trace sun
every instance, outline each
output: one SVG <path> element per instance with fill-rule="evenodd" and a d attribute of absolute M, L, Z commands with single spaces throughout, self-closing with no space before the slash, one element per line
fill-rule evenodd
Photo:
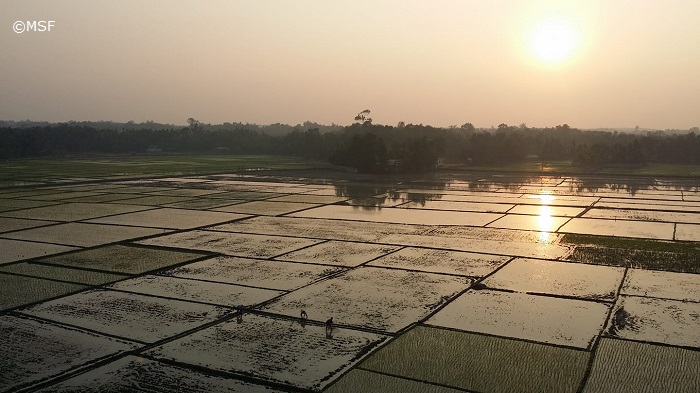
<path fill-rule="evenodd" d="M 578 44 L 578 39 L 576 31 L 571 24 L 561 20 L 548 20 L 540 23 L 534 28 L 530 37 L 530 49 L 534 57 L 540 62 L 551 65 L 561 64 L 567 61 L 573 56 Z"/>

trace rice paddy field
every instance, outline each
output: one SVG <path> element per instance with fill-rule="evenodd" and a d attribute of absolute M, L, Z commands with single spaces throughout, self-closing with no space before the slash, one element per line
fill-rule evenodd
<path fill-rule="evenodd" d="M 292 166 L 283 171 L 192 171 L 192 162 L 177 168 L 173 163 L 131 171 L 116 171 L 68 172 L 59 163 L 34 177 L 18 171 L 3 180 L 0 196 L 0 392 L 91 392 L 114 391 L 194 392 L 584 392 L 700 392 L 700 178 L 538 175 L 474 172 L 447 173 L 413 178 L 379 178 Z"/>

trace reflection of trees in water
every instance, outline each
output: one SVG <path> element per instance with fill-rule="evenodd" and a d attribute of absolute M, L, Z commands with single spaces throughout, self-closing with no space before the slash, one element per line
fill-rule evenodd
<path fill-rule="evenodd" d="M 467 190 L 470 191 L 491 191 L 502 186 L 489 181 L 480 181 L 474 180 L 466 182 Z"/>
<path fill-rule="evenodd" d="M 700 192 L 700 179 L 682 179 L 662 180 L 646 177 L 598 177 L 594 176 L 569 178 L 554 176 L 528 175 L 509 175 L 505 176 L 487 176 L 467 180 L 458 178 L 446 179 L 434 179 L 398 182 L 398 180 L 388 182 L 384 184 L 335 184 L 336 195 L 353 200 L 347 204 L 370 210 L 391 204 L 414 202 L 424 207 L 427 201 L 443 199 L 444 191 L 449 186 L 452 191 L 473 191 L 486 192 L 498 189 L 513 192 L 521 192 L 520 188 L 524 186 L 538 186 L 547 187 L 552 186 L 564 180 L 568 180 L 568 187 L 560 187 L 556 189 L 574 194 L 593 193 L 607 191 L 613 191 L 634 196 L 640 191 L 644 190 Z M 400 189 L 420 189 L 426 192 L 405 192 Z"/>
<path fill-rule="evenodd" d="M 492 191 L 496 189 L 504 189 L 511 192 L 517 192 L 524 185 L 534 185 L 548 183 L 550 182 L 544 182 L 545 178 L 541 176 L 523 175 L 511 175 L 507 176 L 493 176 L 483 179 L 485 178 L 476 179 L 467 181 L 468 191 Z"/>
<path fill-rule="evenodd" d="M 397 185 L 368 185 L 364 184 L 360 185 L 346 184 L 341 184 L 339 185 L 335 185 L 335 192 L 336 196 L 352 199 L 352 203 L 343 203 L 346 204 L 356 206 L 367 210 L 371 210 L 382 206 L 387 203 L 387 195 L 392 192 L 395 192 Z"/>
<path fill-rule="evenodd" d="M 590 192 L 594 193 L 600 191 L 609 191 L 626 192 L 633 196 L 641 190 L 655 189 L 656 180 L 652 178 L 605 178 L 584 177 L 572 179 L 569 189 L 573 192 Z"/>
<path fill-rule="evenodd" d="M 432 200 L 438 200 L 442 198 L 442 194 L 417 193 L 404 193 L 404 200 L 410 202 L 414 202 L 419 203 L 422 207 L 425 206 L 426 202 Z"/>
<path fill-rule="evenodd" d="M 674 190 L 692 192 L 700 192 L 700 179 L 680 179 L 672 181 L 657 180 L 657 188 L 661 190 Z"/>
<path fill-rule="evenodd" d="M 646 177 L 592 177 L 575 177 L 570 180 L 568 190 L 571 194 L 604 191 L 611 191 L 626 192 L 632 196 L 642 190 L 671 190 L 693 192 L 700 192 L 700 179 L 684 179 L 662 180 Z M 457 190 L 462 189 L 470 191 L 492 191 L 496 189 L 502 189 L 512 192 L 518 192 L 522 186 L 534 186 L 538 185 L 549 186 L 553 184 L 552 179 L 565 180 L 556 176 L 524 175 L 514 175 L 500 176 L 496 175 L 472 180 L 459 180 L 463 187 L 452 187 Z"/>
<path fill-rule="evenodd" d="M 335 185 L 336 191 L 336 196 L 352 199 L 352 202 L 347 204 L 363 208 L 369 210 L 381 207 L 390 203 L 393 205 L 397 202 L 401 203 L 412 202 L 417 202 L 424 206 L 427 201 L 440 199 L 443 196 L 438 192 L 445 189 L 448 184 L 445 182 L 431 182 L 428 184 L 416 186 L 417 188 L 426 189 L 426 192 L 408 192 L 398 191 L 402 188 L 409 188 L 415 185 L 411 183 L 393 183 L 386 185 L 371 185 L 363 184 L 359 185 L 345 184 Z M 439 191 L 433 193 L 432 190 Z"/>
<path fill-rule="evenodd" d="M 580 178 L 576 178 L 572 181 L 571 188 L 573 191 L 584 192 L 593 192 L 609 190 L 621 192 L 626 192 L 633 196 L 642 190 L 673 191 L 681 191 L 696 192 L 700 189 L 698 180 L 683 179 L 675 180 L 658 180 L 654 178 L 605 178 L 584 177 Z"/>

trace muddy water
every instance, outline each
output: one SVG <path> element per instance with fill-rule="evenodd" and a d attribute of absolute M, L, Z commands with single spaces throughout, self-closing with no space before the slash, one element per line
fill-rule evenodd
<path fill-rule="evenodd" d="M 218 211 L 271 216 L 275 216 L 313 207 L 319 206 L 319 204 L 315 204 L 291 202 L 258 201 L 257 201 L 252 201 L 215 209 Z"/>
<path fill-rule="evenodd" d="M 598 201 L 598 197 L 571 196 L 565 195 L 541 193 L 543 194 L 528 194 L 523 196 L 520 203 L 524 203 L 532 205 L 568 206 L 587 207 Z"/>
<path fill-rule="evenodd" d="M 606 328 L 606 334 L 613 337 L 682 346 L 700 348 L 700 321 L 700 303 L 671 300 L 647 298 L 623 295 L 618 298 L 613 314 Z"/>
<path fill-rule="evenodd" d="M 18 230 L 32 228 L 45 225 L 57 223 L 58 222 L 52 221 L 32 220 L 0 217 L 0 233 L 5 232 Z"/>
<path fill-rule="evenodd" d="M 549 209 L 543 209 L 541 215 L 527 215 L 509 214 L 489 224 L 488 227 L 497 228 L 515 229 L 536 231 L 545 232 L 554 232 L 561 226 L 570 220 L 568 217 L 556 217 L 549 214 Z"/>
<path fill-rule="evenodd" d="M 486 213 L 476 213 L 441 211 L 430 211 L 414 209 L 406 209 L 388 208 L 372 210 L 360 209 L 352 207 L 331 205 L 332 206 L 324 206 L 292 214 L 289 216 L 297 217 L 354 220 L 389 223 L 415 224 L 426 225 L 459 225 L 482 226 L 500 217 L 500 214 Z"/>
<path fill-rule="evenodd" d="M 559 295 L 597 300 L 614 301 L 617 290 L 623 278 L 624 268 L 537 260 L 517 259 L 510 263 L 483 282 L 487 287 L 523 292 Z"/>
<path fill-rule="evenodd" d="M 152 209 L 152 207 L 144 206 L 136 206 L 120 204 L 79 203 L 68 203 L 68 204 L 40 207 L 3 213 L 4 216 L 10 217 L 62 221 L 71 221 L 89 219 L 104 216 L 138 211 Z"/>
<path fill-rule="evenodd" d="M 638 269 L 629 269 L 623 286 L 621 290 L 622 294 L 660 298 L 675 300 L 683 300 L 687 301 L 700 302 L 700 275 L 696 274 L 692 274 L 669 272 L 644 270 Z"/>
<path fill-rule="evenodd" d="M 582 216 L 585 218 L 601 218 L 627 220 L 658 221 L 669 222 L 692 223 L 696 223 L 700 222 L 700 213 L 689 213 L 669 212 L 653 211 L 635 210 L 613 209 L 591 209 Z"/>
<path fill-rule="evenodd" d="M 0 266 L 0 272 L 5 272 L 18 274 L 35 277 L 86 284 L 93 285 L 98 285 L 116 281 L 130 277 L 126 275 L 102 272 L 98 272 L 80 269 L 76 269 L 51 266 L 29 262 L 23 262 L 21 263 L 4 266 Z"/>
<path fill-rule="evenodd" d="M 232 257 L 218 257 L 186 265 L 163 273 L 165 275 L 211 281 L 230 284 L 236 284 L 280 290 L 292 290 L 337 273 L 345 271 L 345 269 L 336 267 L 263 260 Z"/>
<path fill-rule="evenodd" d="M 373 261 L 368 264 L 370 266 L 379 266 L 401 268 L 411 270 L 418 270 L 435 273 L 442 273 L 478 277 L 487 275 L 504 263 L 511 259 L 510 257 L 442 250 L 408 247 L 399 251 Z"/>
<path fill-rule="evenodd" d="M 304 194 L 300 195 L 299 194 L 295 195 L 290 195 L 278 197 L 269 200 L 272 202 L 284 202 L 305 203 L 326 204 L 335 203 L 347 200 L 348 198 L 344 197 L 321 195 L 308 195 Z"/>
<path fill-rule="evenodd" d="M 594 302 L 487 290 L 470 290 L 451 303 L 426 322 L 429 324 L 472 332 L 477 332 L 586 349 L 600 333 L 610 308 L 609 305 Z"/>
<path fill-rule="evenodd" d="M 670 223 L 664 223 L 637 221 L 611 220 L 579 218 L 574 218 L 563 226 L 559 231 L 563 233 L 570 233 L 630 237 L 652 239 L 669 240 L 673 240 L 674 224 Z"/>
<path fill-rule="evenodd" d="M 249 306 L 257 304 L 277 296 L 285 292 L 218 283 L 186 279 L 182 278 L 149 275 L 127 280 L 109 286 L 108 288 L 170 298 L 208 303 L 231 307 L 239 305 Z"/>
<path fill-rule="evenodd" d="M 621 202 L 599 202 L 594 206 L 597 208 L 617 209 L 636 210 L 665 211 L 673 211 L 697 213 L 700 213 L 700 206 L 682 205 L 676 205 L 666 204 L 662 205 L 656 204 L 646 204 L 648 203 L 641 204 Z"/>
<path fill-rule="evenodd" d="M 354 267 L 401 248 L 397 246 L 390 246 L 362 243 L 355 243 L 336 241 L 331 241 L 286 254 L 275 259 L 299 262 L 305 262 L 334 265 L 348 267 Z"/>
<path fill-rule="evenodd" d="M 138 341 L 152 342 L 169 337 L 222 317 L 232 310 L 223 308 L 176 300 L 172 300 L 107 290 L 93 290 L 47 302 L 25 309 L 23 313 L 94 330 Z"/>
<path fill-rule="evenodd" d="M 45 202 L 28 200 L 16 199 L 4 199 L 8 197 L 3 194 L 0 194 L 4 198 L 0 198 L 0 212 L 22 209 L 54 205 L 58 203 L 55 202 Z"/>
<path fill-rule="evenodd" d="M 41 257 L 47 255 L 59 253 L 77 249 L 76 247 L 72 247 L 49 244 L 31 242 L 18 240 L 0 239 L 0 249 L 4 251 L 0 255 L 0 264 L 31 258 Z"/>
<path fill-rule="evenodd" d="M 619 299 L 614 296 L 622 278 L 622 269 L 538 260 L 566 258 L 570 249 L 558 244 L 563 235 L 551 232 L 595 203 L 595 209 L 563 226 L 565 232 L 672 239 L 700 241 L 697 193 L 681 192 L 680 184 L 652 180 L 469 175 L 440 175 L 435 178 L 378 185 L 366 181 L 316 181 L 297 176 L 233 175 L 127 182 L 121 185 L 73 186 L 3 193 L 0 210 L 18 210 L 1 214 L 0 231 L 23 230 L 35 240 L 91 245 L 134 237 L 117 231 L 142 230 L 134 226 L 180 229 L 211 225 L 216 227 L 151 238 L 141 244 L 182 248 L 183 253 L 145 247 L 109 246 L 42 259 L 52 264 L 127 273 L 142 273 L 185 262 L 201 255 L 183 250 L 207 250 L 236 257 L 217 257 L 120 282 L 110 290 L 89 291 L 34 306 L 22 312 L 148 343 L 231 315 L 236 304 L 251 306 L 280 296 L 263 311 L 284 315 L 283 319 L 247 314 L 155 349 L 154 356 L 213 369 L 217 377 L 139 357 L 128 357 L 63 382 L 55 391 L 72 391 L 85 384 L 95 392 L 115 385 L 125 390 L 136 385 L 156 391 L 259 391 L 251 384 L 225 379 L 240 374 L 319 391 L 387 337 L 354 330 L 359 327 L 394 332 L 417 322 L 470 286 L 474 278 L 496 273 L 484 281 L 486 289 L 471 289 L 436 314 L 428 323 L 453 330 L 420 325 L 390 344 L 395 353 L 347 373 L 375 380 L 378 391 L 427 390 L 435 386 L 480 391 L 576 391 L 587 369 L 591 341 L 603 332 L 614 337 L 699 348 L 696 276 L 629 269 Z M 81 340 L 86 333 L 51 325 L 46 334 L 5 317 L 0 317 L 3 336 L 12 338 L 0 346 L 0 385 L 7 369 L 13 383 L 49 376 L 125 349 L 103 337 Z M 77 291 L 85 286 L 8 274 L 12 273 L 97 284 L 124 276 L 23 262 L 0 266 L 0 298 L 7 306 Z M 632 381 L 651 375 L 663 381 L 678 368 L 691 375 L 694 358 L 679 348 L 666 348 L 673 354 L 659 354 L 668 364 L 641 363 L 643 371 L 633 374 L 639 357 L 629 356 L 630 363 L 606 358 L 606 345 L 623 341 L 606 337 L 594 359 L 626 366 L 605 365 Z M 70 249 L 47 244 L 0 239 L 0 264 Z M 52 233 L 21 226 L 87 219 L 105 223 L 57 225 Z M 326 203 L 292 217 L 251 217 L 242 214 L 283 214 Z M 154 208 L 164 203 L 200 209 L 222 208 L 222 212 Z M 336 327 L 328 336 L 322 322 L 333 316 Z M 604 383 L 589 386 L 618 386 L 608 373 Z M 75 204 L 45 206 L 69 197 Z M 36 341 L 41 348 L 15 355 Z M 300 325 L 301 308 L 312 320 Z M 56 364 L 43 351 L 57 351 Z M 602 325 L 614 306 L 610 326 Z M 16 357 L 31 367 L 9 363 Z M 35 370 L 27 356 L 40 360 Z M 626 348 L 638 355 L 647 349 Z M 243 220 L 222 225 L 234 216 Z M 689 385 L 674 385 L 681 391 Z"/>
<path fill-rule="evenodd" d="M 452 202 L 506 204 L 514 204 L 521 203 L 520 199 L 523 194 L 517 193 L 500 193 L 478 192 L 452 191 L 440 191 L 436 194 L 431 194 L 429 191 L 417 189 L 407 189 L 393 195 L 405 202 L 414 202 L 418 204 L 430 205 L 430 202 Z"/>
<path fill-rule="evenodd" d="M 177 392 L 208 393 L 283 393 L 282 391 L 233 379 L 210 375 L 144 358 L 132 356 L 128 356 L 110 364 L 77 376 L 61 383 L 39 391 L 39 392 L 66 393 L 74 392 L 91 393 L 114 392 L 128 392 L 136 390 L 156 393 L 172 393 Z"/>
<path fill-rule="evenodd" d="M 700 225 L 692 224 L 678 224 L 676 227 L 676 240 L 693 241 L 700 241 Z"/>
<path fill-rule="evenodd" d="M 241 321 L 232 321 L 217 325 L 149 351 L 149 355 L 159 358 L 165 358 L 231 373 L 243 373 L 267 380 L 315 390 L 319 390 L 327 384 L 332 376 L 346 370 L 355 363 L 361 355 L 386 339 L 386 336 L 335 327 L 329 333 L 324 326 L 309 324 L 303 325 L 296 321 L 277 319 L 252 315 L 244 315 Z"/>
<path fill-rule="evenodd" d="M 48 323 L 22 318 L 4 315 L 0 317 L 0 335 L 3 339 L 0 345 L 0 391 L 15 391 L 19 387 L 27 384 L 68 370 L 72 368 L 105 356 L 131 350 L 137 348 L 134 344 L 72 329 L 67 329 Z"/>
<path fill-rule="evenodd" d="M 434 229 L 434 227 L 425 225 L 395 225 L 383 223 L 348 221 L 342 221 L 322 219 L 281 217 L 257 217 L 228 224 L 220 225 L 210 228 L 213 230 L 250 233 L 255 234 L 273 235 L 278 234 L 293 234 L 297 236 L 326 239 L 373 242 L 392 234 L 424 234 Z"/>
<path fill-rule="evenodd" d="M 106 225 L 83 223 L 66 223 L 57 225 L 31 229 L 5 234 L 4 237 L 20 240 L 25 240 L 63 244 L 72 246 L 89 247 L 130 239 L 160 234 L 168 232 L 167 230 L 163 229 Z"/>
<path fill-rule="evenodd" d="M 246 215 L 222 212 L 214 212 L 191 210 L 163 208 L 154 210 L 119 215 L 93 220 L 91 222 L 112 224 L 168 228 L 173 229 L 186 229 L 225 222 L 246 217 Z"/>
<path fill-rule="evenodd" d="M 585 211 L 583 208 L 575 207 L 568 207 L 545 205 L 519 205 L 507 212 L 510 214 L 520 214 L 544 216 L 551 216 L 574 217 Z"/>
<path fill-rule="evenodd" d="M 557 235 L 546 233 L 542 234 L 538 233 L 541 237 L 543 241 L 537 243 L 521 242 L 506 239 L 500 240 L 492 240 L 480 238 L 465 239 L 456 236 L 426 235 L 390 235 L 380 239 L 380 241 L 393 244 L 399 244 L 409 246 L 420 246 L 424 247 L 449 249 L 459 251 L 529 257 L 535 257 L 553 259 L 563 258 L 570 253 L 570 248 L 550 243 L 550 239 L 557 239 Z"/>
<path fill-rule="evenodd" d="M 395 332 L 412 323 L 416 322 L 447 301 L 453 296 L 469 286 L 471 280 L 467 278 L 371 267 L 361 267 L 329 280 L 322 281 L 284 296 L 278 300 L 264 307 L 264 311 L 296 317 L 300 316 L 300 310 L 304 309 L 311 320 L 324 321 L 333 316 L 335 323 L 377 329 L 390 332 Z"/>
<path fill-rule="evenodd" d="M 174 247 L 197 250 L 218 252 L 229 255 L 262 258 L 268 258 L 321 242 L 318 240 L 314 240 L 276 236 L 264 236 L 260 235 L 231 233 L 197 230 L 192 231 L 163 236 L 137 242 L 141 244 Z"/>
<path fill-rule="evenodd" d="M 435 210 L 443 210 L 466 211 L 476 212 L 499 213 L 504 213 L 516 205 L 510 204 L 491 203 L 469 202 L 437 201 L 428 201 L 423 203 L 419 202 L 410 202 L 400 206 L 406 208 L 411 208 Z"/>
<path fill-rule="evenodd" d="M 112 245 L 104 247 L 97 248 L 55 256 L 42 258 L 42 262 L 59 265 L 133 274 L 138 274 L 202 257 L 205 254 L 192 252 L 165 250 L 143 247 L 138 247 L 119 245 Z"/>

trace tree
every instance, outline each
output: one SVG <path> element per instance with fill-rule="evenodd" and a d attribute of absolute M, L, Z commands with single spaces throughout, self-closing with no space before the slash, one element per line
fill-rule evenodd
<path fill-rule="evenodd" d="M 466 131 L 473 131 L 475 130 L 475 126 L 471 123 L 467 122 L 467 123 L 462 124 L 460 128 Z"/>
<path fill-rule="evenodd" d="M 356 168 L 359 173 L 379 173 L 384 171 L 386 166 L 387 152 L 386 146 L 383 139 L 372 133 L 366 133 L 362 135 L 353 135 L 351 139 L 338 147 L 331 158 L 331 162 L 338 165 L 344 165 Z"/>
<path fill-rule="evenodd" d="M 198 130 L 200 126 L 200 122 L 197 120 L 193 118 L 189 118 L 188 117 L 187 122 L 191 130 L 192 129 L 194 131 Z"/>
<path fill-rule="evenodd" d="M 368 126 L 372 124 L 372 119 L 373 118 L 369 117 L 370 111 L 369 109 L 366 109 L 357 114 L 354 120 L 363 125 L 364 126 Z"/>
<path fill-rule="evenodd" d="M 428 141 L 426 137 L 410 139 L 407 143 L 405 162 L 406 168 L 409 172 L 421 172 L 433 169 L 437 160 L 438 156 L 436 149 L 435 143 Z"/>

